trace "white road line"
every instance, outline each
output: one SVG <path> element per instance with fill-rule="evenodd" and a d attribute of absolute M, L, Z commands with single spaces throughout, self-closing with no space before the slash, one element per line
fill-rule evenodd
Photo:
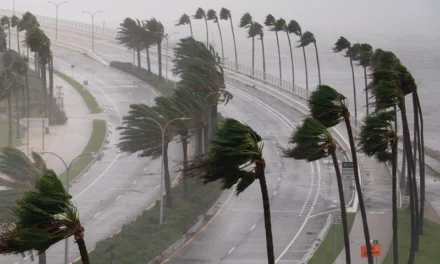
<path fill-rule="evenodd" d="M 92 85 L 97 89 L 103 94 L 104 94 L 113 106 L 118 115 L 121 120 L 122 118 L 122 117 L 120 113 L 118 108 L 116 106 L 112 99 L 101 89 L 98 86 L 91 82 L 88 82 Z"/>
<path fill-rule="evenodd" d="M 277 193 L 277 191 L 274 191 L 273 195 L 275 196 Z"/>
<path fill-rule="evenodd" d="M 135 180 L 132 184 L 132 185 L 136 184 L 137 181 Z"/>
<path fill-rule="evenodd" d="M 311 178 L 310 188 L 308 194 L 306 198 L 306 200 L 303 205 L 302 209 L 299 215 L 300 216 L 302 216 L 303 212 L 305 209 L 308 203 L 311 196 L 311 194 L 313 190 L 312 186 L 314 185 L 314 177 L 315 173 L 314 172 L 314 168 L 313 163 L 310 163 L 312 175 Z"/>
<path fill-rule="evenodd" d="M 32 256 L 30 255 L 24 258 L 22 259 L 26 260 L 30 258 Z"/>
<path fill-rule="evenodd" d="M 281 177 L 277 177 L 279 178 L 276 180 L 280 181 L 281 179 Z"/>
<path fill-rule="evenodd" d="M 265 131 L 269 134 L 270 134 L 270 131 L 268 130 Z"/>
<path fill-rule="evenodd" d="M 101 213 L 102 212 L 99 212 L 93 216 L 96 217 L 100 215 Z"/>
<path fill-rule="evenodd" d="M 247 113 L 251 116 L 253 116 L 253 114 L 249 112 Z"/>
<path fill-rule="evenodd" d="M 274 140 L 273 139 L 273 144 L 276 145 L 276 141 Z"/>
<path fill-rule="evenodd" d="M 304 228 L 309 218 L 306 218 L 301 226 L 299 230 L 294 237 L 290 242 L 287 247 L 286 247 L 275 261 L 275 263 L 279 262 L 280 260 L 286 253 L 299 236 L 301 232 Z"/>
<path fill-rule="evenodd" d="M 256 226 L 256 224 L 254 224 L 250 229 L 251 232 Z"/>
<path fill-rule="evenodd" d="M 318 197 L 319 197 L 321 186 L 321 171 L 319 162 L 316 162 L 317 169 L 318 173 L 318 180 L 316 193 L 314 198 L 313 203 L 311 207 L 307 216 L 308 217 L 310 217 L 311 213 L 312 213 L 317 202 Z"/>
<path fill-rule="evenodd" d="M 19 262 L 15 262 L 14 264 L 19 264 Z"/>
<path fill-rule="evenodd" d="M 143 171 L 146 172 L 146 171 L 148 167 L 146 166 Z"/>
<path fill-rule="evenodd" d="M 228 252 L 228 256 L 230 254 L 234 251 L 236 247 L 235 247 L 231 248 L 232 249 Z"/>
<path fill-rule="evenodd" d="M 385 212 L 369 212 L 369 214 L 385 214 Z"/>
<path fill-rule="evenodd" d="M 116 200 L 117 200 L 121 199 L 123 195 L 119 195 Z"/>
<path fill-rule="evenodd" d="M 260 121 L 257 122 L 261 125 L 262 125 L 262 122 Z"/>

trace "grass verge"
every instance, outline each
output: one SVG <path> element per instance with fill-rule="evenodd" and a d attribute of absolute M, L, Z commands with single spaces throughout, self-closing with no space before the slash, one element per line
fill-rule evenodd
<path fill-rule="evenodd" d="M 344 246 L 343 233 L 343 229 L 342 224 L 338 225 L 332 225 L 328 233 L 316 252 L 308 263 L 311 264 L 332 264 L 338 256 Z M 354 213 L 347 213 L 348 223 L 348 229 L 351 230 L 356 214 Z"/>
<path fill-rule="evenodd" d="M 100 152 L 106 138 L 106 122 L 103 120 L 93 120 L 93 128 L 91 136 L 83 152 L 83 153 L 90 152 L 96 152 L 96 153 Z M 75 161 L 71 167 L 69 177 L 70 181 L 75 178 L 80 174 L 93 162 L 95 158 L 91 154 L 87 154 L 82 156 Z M 58 176 L 65 185 L 67 178 L 67 174 L 65 172 Z"/>
<path fill-rule="evenodd" d="M 161 78 L 156 74 L 152 73 L 148 73 L 148 71 L 144 68 L 139 69 L 131 63 L 127 62 L 110 61 L 110 66 L 129 74 L 149 84 L 160 93 L 165 96 L 172 96 L 174 93 L 174 81 L 170 81 L 169 80 L 167 84 L 165 78 Z"/>
<path fill-rule="evenodd" d="M 82 97 L 84 101 L 89 109 L 90 113 L 94 114 L 103 112 L 102 111 L 97 102 L 90 92 L 82 85 L 70 77 L 65 74 L 55 70 L 54 73 L 63 79 L 71 85 Z"/>
<path fill-rule="evenodd" d="M 172 209 L 164 207 L 164 221 L 162 225 L 159 225 L 159 202 L 149 210 L 145 211 L 132 222 L 123 226 L 120 232 L 109 238 L 99 241 L 96 245 L 95 250 L 91 252 L 90 257 L 91 263 L 98 264 L 105 264 L 110 263 L 110 251 L 107 250 L 112 246 L 116 246 L 114 250 L 116 263 L 147 263 L 159 255 L 184 234 L 197 222 L 198 216 L 204 213 L 217 200 L 221 193 L 219 184 L 215 183 L 203 185 L 199 179 L 189 179 L 189 183 L 191 198 L 187 200 L 182 199 L 183 195 L 183 189 L 182 184 L 178 184 L 173 188 L 174 206 Z M 87 232 L 85 236 L 87 240 Z"/>
<path fill-rule="evenodd" d="M 440 233 L 440 225 L 433 222 L 429 220 L 425 219 L 424 226 L 424 235 L 420 236 L 419 247 L 419 252 L 416 253 L 415 262 L 417 264 L 439 263 L 440 255 L 438 249 Z M 406 210 L 404 211 L 398 211 L 398 221 L 399 263 L 405 263 L 408 259 L 409 255 L 410 241 L 410 212 Z M 383 264 L 389 264 L 393 263 L 393 256 L 392 243 Z"/>

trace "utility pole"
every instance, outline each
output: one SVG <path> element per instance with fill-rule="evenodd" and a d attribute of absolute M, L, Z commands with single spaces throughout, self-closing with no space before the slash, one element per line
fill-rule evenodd
<path fill-rule="evenodd" d="M 96 12 L 92 14 L 92 13 L 87 11 L 83 11 L 82 13 L 89 14 L 91 16 L 92 20 L 92 53 L 94 53 L 94 30 L 95 32 L 94 19 L 95 15 L 99 13 L 101 13 L 104 11 L 96 11 Z"/>
<path fill-rule="evenodd" d="M 69 2 L 66 1 L 58 2 L 48 1 L 48 3 L 51 3 L 55 5 L 56 9 L 56 35 L 55 39 L 57 40 L 58 36 L 58 15 L 59 5 L 64 4 Z"/>

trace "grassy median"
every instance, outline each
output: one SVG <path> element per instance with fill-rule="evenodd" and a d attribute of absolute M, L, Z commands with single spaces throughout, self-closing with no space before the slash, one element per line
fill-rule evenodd
<path fill-rule="evenodd" d="M 88 90 L 82 85 L 70 77 L 65 74 L 55 70 L 54 73 L 63 79 L 67 82 L 81 95 L 89 110 L 92 114 L 100 113 L 103 111 L 102 110 L 96 100 Z"/>
<path fill-rule="evenodd" d="M 312 258 L 308 263 L 311 264 L 332 264 L 338 256 L 341 251 L 344 247 L 343 233 L 343 229 L 342 224 L 338 225 L 332 225 L 331 228 L 323 241 L 315 253 Z M 348 223 L 348 229 L 351 230 L 356 214 L 354 213 L 347 213 Z"/>

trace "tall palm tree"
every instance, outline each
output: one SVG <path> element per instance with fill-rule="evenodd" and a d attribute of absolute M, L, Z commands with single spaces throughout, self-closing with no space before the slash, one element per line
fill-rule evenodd
<path fill-rule="evenodd" d="M 272 229 L 270 211 L 270 205 L 265 173 L 266 164 L 263 155 L 263 144 L 261 136 L 256 133 L 252 128 L 232 118 L 226 118 L 223 122 L 217 134 L 217 139 L 211 142 L 212 147 L 205 159 L 197 159 L 193 161 L 188 171 L 197 176 L 202 177 L 205 183 L 208 183 L 220 180 L 222 183 L 221 189 L 231 189 L 236 183 L 236 193 L 238 195 L 247 189 L 255 180 L 259 180 L 263 203 L 268 262 L 270 264 L 275 264 L 273 245 Z"/>
<path fill-rule="evenodd" d="M 12 229 L 6 230 L 0 234 L 0 254 L 20 254 L 32 250 L 36 250 L 41 253 L 45 252 L 52 245 L 73 235 L 80 252 L 82 263 L 86 264 L 90 263 L 84 239 L 84 228 L 81 224 L 78 211 L 72 200 L 72 198 L 65 190 L 57 175 L 51 170 L 46 170 L 37 180 L 35 189 L 25 192 L 24 196 L 17 201 L 17 205 L 13 211 L 16 219 Z"/>
<path fill-rule="evenodd" d="M 292 33 L 299 37 L 300 39 L 300 41 L 303 37 L 303 35 L 301 27 L 297 21 L 293 20 L 291 20 L 287 26 L 287 29 L 288 33 Z M 305 47 L 303 45 L 303 54 L 305 67 L 306 83 L 306 89 L 307 93 L 309 89 L 308 80 L 308 73 L 307 60 L 305 51 Z"/>
<path fill-rule="evenodd" d="M 223 20 L 228 20 L 230 21 L 233 38 L 234 44 L 235 58 L 235 62 L 238 66 L 238 59 L 236 43 L 235 36 L 234 28 L 231 14 L 230 10 L 226 9 L 227 8 L 222 8 L 220 12 L 220 19 Z"/>
<path fill-rule="evenodd" d="M 341 171 L 340 170 L 336 153 L 336 144 L 332 135 L 322 123 L 314 118 L 309 117 L 304 120 L 302 124 L 292 135 L 289 142 L 291 144 L 297 144 L 291 149 L 284 150 L 286 156 L 299 160 L 305 160 L 311 162 L 330 156 L 332 157 L 333 163 L 335 169 L 339 195 L 344 238 L 346 261 L 346 263 L 351 263 L 349 235 L 346 209 Z"/>
<path fill-rule="evenodd" d="M 193 18 L 199 20 L 199 19 L 203 19 L 205 20 L 206 32 L 207 40 L 206 45 L 209 46 L 209 35 L 208 28 L 207 17 L 205 12 L 202 8 L 198 8 Z"/>
<path fill-rule="evenodd" d="M 341 36 L 334 45 L 333 49 L 332 47 L 334 53 L 338 53 L 342 51 L 346 51 L 346 52 L 343 57 L 347 57 L 349 58 L 352 72 L 353 90 L 354 102 L 354 110 L 355 118 L 357 118 L 357 103 L 356 94 L 357 96 L 356 89 L 356 85 L 354 72 L 353 61 L 354 56 L 355 57 L 356 53 L 352 48 L 352 46 L 350 42 L 345 38 Z"/>
<path fill-rule="evenodd" d="M 2 100 L 6 98 L 7 102 L 8 114 L 8 146 L 12 148 L 12 136 L 13 132 L 12 127 L 12 105 L 11 101 L 12 87 L 11 75 L 10 70 L 4 70 L 0 71 L 0 100 Z"/>
<path fill-rule="evenodd" d="M 180 18 L 178 22 L 175 26 L 185 25 L 188 24 L 190 28 L 191 36 L 192 38 L 193 36 L 193 32 L 192 25 L 190 17 L 186 14 L 184 13 Z"/>
<path fill-rule="evenodd" d="M 250 37 L 255 38 L 253 37 L 259 36 L 261 41 L 262 47 L 262 51 L 263 67 L 264 79 L 266 79 L 266 69 L 265 52 L 264 39 L 264 35 L 263 26 L 257 22 L 253 22 L 249 27 L 248 32 L 248 37 Z"/>
<path fill-rule="evenodd" d="M 127 49 L 131 51 L 135 51 L 137 55 L 138 69 L 141 69 L 141 50 L 143 46 L 142 31 L 143 30 L 140 24 L 140 22 L 138 19 L 137 21 L 127 17 L 120 25 L 116 39 L 120 44 L 124 45 Z"/>
<path fill-rule="evenodd" d="M 4 16 L 0 19 L 0 23 L 2 27 L 7 27 L 9 33 L 8 34 L 8 39 L 9 43 L 8 48 L 11 49 L 11 29 L 10 31 L 11 26 L 11 22 L 9 17 L 5 15 L 6 16 Z"/>
<path fill-rule="evenodd" d="M 358 61 L 358 66 L 359 66 L 363 67 L 364 71 L 365 88 L 366 110 L 366 114 L 368 117 L 369 113 L 369 108 L 370 104 L 369 102 L 368 85 L 367 76 L 368 78 L 367 71 L 367 67 L 369 67 L 371 63 L 371 58 L 373 53 L 373 49 L 372 46 L 366 43 L 362 43 L 362 44 L 357 43 L 353 45 L 353 49 L 356 54 L 355 55 L 355 60 Z"/>
<path fill-rule="evenodd" d="M 155 42 L 157 46 L 158 52 L 158 61 L 159 75 L 159 79 L 163 78 L 162 77 L 162 44 L 161 46 L 164 36 L 164 28 L 161 22 L 157 20 L 153 17 L 152 19 L 145 21 L 144 27 L 147 31 L 151 33 L 151 35 Z"/>
<path fill-rule="evenodd" d="M 314 44 L 317 62 L 318 72 L 319 81 L 319 85 L 321 85 L 321 77 L 320 64 L 318 50 L 316 42 L 316 38 L 315 38 L 314 34 L 309 31 L 307 31 L 303 33 L 302 37 L 299 42 L 299 45 L 297 46 L 304 47 L 305 47 L 312 43 Z"/>
<path fill-rule="evenodd" d="M 395 111 L 379 111 L 371 116 L 366 116 L 364 120 L 364 124 L 361 129 L 359 145 L 361 150 L 368 156 L 370 157 L 374 156 L 380 163 L 391 163 L 392 167 L 392 207 L 393 249 L 393 263 L 398 264 L 398 230 L 397 207 L 397 157 L 398 135 L 394 128 L 395 116 Z"/>
<path fill-rule="evenodd" d="M 19 27 L 20 23 L 20 19 L 15 15 L 14 14 L 11 18 L 11 27 L 15 27 L 17 32 L 16 31 L 17 35 L 17 49 L 19 55 L 20 53 L 20 48 L 19 35 L 20 29 Z"/>
<path fill-rule="evenodd" d="M 286 21 L 284 31 L 285 29 L 286 33 L 288 39 L 290 55 L 291 55 L 291 59 L 292 77 L 292 84 L 295 85 L 295 72 L 294 63 L 292 47 L 290 36 L 290 33 L 294 33 L 289 31 L 289 27 Z M 294 85 L 293 88 L 294 90 Z"/>
<path fill-rule="evenodd" d="M 143 22 L 143 27 L 141 28 L 141 32 L 142 48 L 146 50 L 147 66 L 148 73 L 151 75 L 151 62 L 150 57 L 149 50 L 152 46 L 156 44 L 153 34 L 145 29 L 145 22 Z"/>
<path fill-rule="evenodd" d="M 239 26 L 241 28 L 249 28 L 251 27 L 254 22 L 252 17 L 249 13 L 245 13 L 241 18 Z M 255 63 L 255 36 L 258 36 L 255 34 L 250 34 L 251 32 L 250 28 L 249 30 L 248 34 L 248 38 L 252 38 L 252 71 L 253 69 L 252 75 L 254 75 Z"/>
<path fill-rule="evenodd" d="M 7 50 L 7 37 L 4 31 L 3 27 L 0 27 L 0 54 L 1 54 Z"/>
<path fill-rule="evenodd" d="M 312 117 L 319 121 L 328 128 L 336 125 L 341 122 L 345 122 L 350 145 L 354 170 L 354 176 L 361 214 L 362 218 L 364 235 L 368 254 L 368 258 L 369 264 L 373 264 L 374 262 L 371 247 L 369 230 L 368 226 L 366 210 L 364 202 L 360 180 L 358 160 L 356 153 L 357 149 L 355 144 L 350 118 L 350 113 L 348 109 L 348 103 L 345 96 L 341 94 L 331 87 L 326 85 L 319 85 L 315 91 L 313 91 L 309 99 L 309 106 Z"/>
<path fill-rule="evenodd" d="M 264 23 L 266 26 L 270 28 L 270 31 L 274 31 L 276 35 L 278 51 L 279 61 L 279 70 L 280 86 L 282 86 L 282 64 L 281 57 L 279 40 L 278 36 L 278 32 L 284 30 L 286 25 L 286 21 L 282 18 L 278 20 L 277 20 L 270 14 L 266 16 L 266 19 Z"/>
<path fill-rule="evenodd" d="M 121 151 L 130 154 L 138 153 L 138 157 L 151 157 L 155 159 L 163 155 L 164 177 L 165 183 L 167 207 L 171 209 L 173 205 L 171 189 L 171 181 L 168 163 L 168 145 L 174 137 L 174 130 L 169 126 L 165 134 L 165 145 L 162 152 L 162 131 L 157 122 L 163 127 L 170 121 L 161 108 L 148 106 L 143 104 L 134 104 L 130 106 L 130 110 L 128 115 L 123 117 L 123 125 L 117 129 L 121 131 L 121 138 L 117 146 Z"/>
<path fill-rule="evenodd" d="M 221 42 L 222 52 L 222 62 L 224 62 L 224 50 L 222 34 L 218 18 L 216 11 L 212 10 L 214 9 L 209 9 L 207 13 L 207 20 L 213 20 L 213 22 L 217 24 L 219 31 L 220 38 Z"/>

